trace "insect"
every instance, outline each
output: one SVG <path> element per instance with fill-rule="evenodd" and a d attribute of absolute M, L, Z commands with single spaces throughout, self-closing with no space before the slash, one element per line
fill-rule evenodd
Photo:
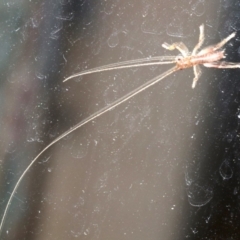
<path fill-rule="evenodd" d="M 236 36 L 236 31 L 227 37 L 217 44 L 205 48 L 198 52 L 204 42 L 204 24 L 199 27 L 200 31 L 199 40 L 197 44 L 191 54 L 185 44 L 181 42 L 177 42 L 170 45 L 167 43 L 163 43 L 162 47 L 168 50 L 172 50 L 177 49 L 182 54 L 179 56 L 164 56 L 134 60 L 113 64 L 111 64 L 96 68 L 84 71 L 70 76 L 63 81 L 64 82 L 74 78 L 89 74 L 106 71 L 113 70 L 128 68 L 145 66 L 160 65 L 174 63 L 176 63 L 176 66 L 161 75 L 156 77 L 157 82 L 161 80 L 177 70 L 181 70 L 187 68 L 193 67 L 195 77 L 193 78 L 192 88 L 195 88 L 196 84 L 199 79 L 201 75 L 201 70 L 199 66 L 201 64 L 209 68 L 240 68 L 240 63 L 235 63 L 223 61 L 218 61 L 225 58 L 225 51 L 220 49 L 230 40 Z M 148 84 L 156 84 L 153 79 L 146 83 L 148 89 Z M 142 91 L 146 89 L 144 87 Z M 154 83 L 150 83 L 153 81 Z"/>
<path fill-rule="evenodd" d="M 183 42 L 174 43 L 170 45 L 165 43 L 161 46 L 168 50 L 172 50 L 177 49 L 182 54 L 177 56 L 161 56 L 134 60 L 111 64 L 85 71 L 72 75 L 64 80 L 64 82 L 79 76 L 106 71 L 136 67 L 169 64 L 174 64 L 176 65 L 162 74 L 150 80 L 134 90 L 105 107 L 91 115 L 84 120 L 75 125 L 47 145 L 30 163 L 18 180 L 11 194 L 4 211 L 0 224 L 0 232 L 2 229 L 6 216 L 14 195 L 19 185 L 24 177 L 31 167 L 43 153 L 53 145 L 74 131 L 111 110 L 152 86 L 171 74 L 182 69 L 193 67 L 194 73 L 194 78 L 192 84 L 192 88 L 194 88 L 201 75 L 201 70 L 199 66 L 201 64 L 206 67 L 215 68 L 240 68 L 240 63 L 235 63 L 223 61 L 219 61 L 225 58 L 225 51 L 221 49 L 227 42 L 234 38 L 236 34 L 235 32 L 230 35 L 217 44 L 212 46 L 206 47 L 199 51 L 204 41 L 204 25 L 200 25 L 200 30 L 199 41 L 191 53 Z"/>

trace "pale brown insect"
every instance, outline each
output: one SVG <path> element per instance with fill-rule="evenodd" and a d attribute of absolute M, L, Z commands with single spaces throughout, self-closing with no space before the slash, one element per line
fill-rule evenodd
<path fill-rule="evenodd" d="M 199 40 L 197 44 L 191 54 L 185 44 L 181 42 L 177 42 L 170 45 L 167 43 L 162 44 L 162 48 L 163 47 L 168 50 L 172 50 L 176 49 L 180 51 L 181 55 L 179 56 L 164 56 L 134 60 L 113 64 L 107 65 L 100 67 L 88 70 L 72 75 L 64 80 L 63 83 L 71 79 L 85 75 L 100 72 L 128 68 L 144 66 L 161 65 L 165 64 L 176 63 L 176 66 L 170 70 L 157 77 L 158 81 L 157 82 L 161 80 L 173 72 L 187 68 L 193 67 L 195 77 L 193 78 L 192 88 L 195 88 L 197 82 L 201 75 L 201 70 L 199 66 L 201 64 L 209 68 L 240 68 L 240 63 L 235 63 L 223 61 L 219 61 L 225 58 L 225 51 L 220 49 L 230 40 L 236 36 L 236 32 L 233 33 L 219 43 L 215 45 L 209 46 L 205 48 L 198 52 L 202 45 L 204 41 L 204 25 L 200 25 L 200 31 Z M 147 83 L 149 83 L 153 80 L 151 80 Z"/>
<path fill-rule="evenodd" d="M 170 45 L 166 43 L 162 44 L 163 47 L 169 50 L 178 49 L 182 55 L 178 56 L 163 56 L 148 58 L 133 60 L 103 66 L 72 75 L 64 80 L 65 82 L 76 77 L 99 72 L 136 67 L 169 64 L 175 63 L 175 66 L 162 74 L 154 78 L 117 100 L 93 114 L 77 124 L 67 131 L 62 134 L 44 148 L 31 162 L 22 174 L 16 184 L 11 194 L 4 211 L 0 225 L 0 231 L 1 231 L 10 205 L 14 195 L 19 185 L 26 174 L 31 167 L 46 150 L 72 132 L 116 107 L 155 84 L 174 72 L 183 69 L 193 67 L 195 77 L 193 78 L 192 88 L 195 88 L 197 82 L 201 74 L 200 63 L 206 67 L 217 68 L 240 68 L 240 63 L 236 63 L 221 61 L 225 57 L 224 50 L 220 50 L 228 41 L 235 37 L 236 33 L 233 33 L 216 45 L 210 46 L 198 51 L 201 47 L 204 41 L 204 26 L 200 25 L 200 32 L 199 41 L 191 53 L 189 51 L 187 47 L 182 42 L 174 43 Z"/>
<path fill-rule="evenodd" d="M 176 66 L 177 70 L 193 67 L 195 77 L 193 78 L 192 88 L 195 88 L 197 82 L 201 75 L 201 70 L 199 66 L 201 64 L 206 67 L 215 68 L 240 68 L 240 63 L 235 63 L 223 61 L 218 61 L 225 58 L 224 50 L 217 51 L 220 49 L 230 40 L 236 36 L 236 32 L 233 33 L 219 43 L 215 45 L 207 47 L 203 49 L 199 52 L 198 51 L 201 47 L 204 41 L 204 25 L 200 25 L 200 32 L 199 41 L 193 50 L 191 54 L 190 54 L 188 49 L 185 44 L 181 42 L 170 45 L 166 43 L 162 44 L 162 47 L 167 48 L 165 49 L 172 50 L 177 49 L 181 52 L 182 56 L 176 57 Z"/>

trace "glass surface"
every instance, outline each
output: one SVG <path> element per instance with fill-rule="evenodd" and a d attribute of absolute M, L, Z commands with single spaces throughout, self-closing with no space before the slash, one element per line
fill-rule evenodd
<path fill-rule="evenodd" d="M 123 240 L 234 239 L 239 239 L 239 168 L 240 164 L 239 129 L 240 112 L 239 101 L 239 70 L 233 69 L 224 70 L 201 67 L 203 73 L 196 87 L 192 91 L 193 69 L 188 69 L 177 72 L 118 107 L 73 132 L 49 148 L 33 165 L 26 174 L 15 193 L 0 234 L 0 239 L 63 240 L 69 239 Z M 161 47 L 162 43 L 184 42 L 191 51 L 198 41 L 200 24 L 205 24 L 205 46 L 216 43 L 240 28 L 240 1 L 168 0 L 98 0 L 57 0 L 49 1 L 13 0 L 0 2 L 0 36 L 1 40 L 0 57 L 1 78 L 0 95 L 1 156 L 0 161 L 0 207 L 2 215 L 15 184 L 26 168 L 41 150 L 65 131 L 95 112 L 172 67 L 171 65 L 144 67 L 104 72 L 76 78 L 63 83 L 64 78 L 81 71 L 107 64 L 147 57 L 179 54 L 178 50 L 171 52 Z M 238 35 L 226 45 L 227 59 L 240 63 Z"/>

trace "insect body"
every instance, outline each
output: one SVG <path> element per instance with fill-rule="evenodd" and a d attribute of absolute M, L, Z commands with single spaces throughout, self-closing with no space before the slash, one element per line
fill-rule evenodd
<path fill-rule="evenodd" d="M 191 53 L 189 51 L 187 47 L 181 42 L 170 45 L 166 43 L 161 45 L 168 50 L 172 50 L 176 49 L 180 51 L 181 56 L 163 56 L 127 61 L 119 63 L 111 64 L 85 71 L 72 75 L 63 81 L 65 82 L 76 77 L 99 72 L 136 67 L 157 65 L 170 64 L 175 64 L 175 66 L 162 74 L 150 80 L 136 89 L 134 90 L 88 117 L 71 128 L 62 134 L 46 146 L 30 163 L 18 180 L 11 194 L 4 211 L 0 224 L 0 232 L 2 229 L 6 216 L 14 195 L 19 185 L 24 177 L 31 167 L 43 153 L 53 145 L 74 131 L 111 110 L 152 86 L 174 72 L 183 69 L 193 67 L 195 77 L 193 78 L 192 88 L 195 88 L 197 82 L 201 74 L 200 63 L 206 67 L 217 68 L 240 68 L 240 63 L 235 63 L 220 61 L 225 57 L 224 50 L 220 50 L 228 41 L 235 37 L 235 33 L 233 33 L 216 45 L 210 46 L 198 51 L 201 47 L 204 41 L 204 26 L 200 25 L 200 32 L 199 41 Z"/>
<path fill-rule="evenodd" d="M 201 75 L 201 70 L 199 66 L 201 64 L 206 67 L 221 68 L 240 68 L 240 63 L 234 63 L 221 61 L 224 57 L 225 59 L 224 50 L 219 50 L 230 40 L 235 37 L 236 33 L 235 32 L 230 35 L 217 44 L 212 46 L 207 47 L 198 52 L 202 45 L 204 41 L 204 25 L 201 25 L 200 28 L 199 42 L 198 43 L 193 50 L 191 54 L 190 54 L 188 49 L 185 44 L 181 42 L 170 45 L 166 43 L 162 44 L 162 47 L 167 48 L 165 49 L 172 50 L 177 49 L 181 52 L 182 56 L 176 58 L 176 65 L 179 70 L 191 67 L 193 67 L 195 77 L 193 78 L 192 88 L 195 88 L 197 82 Z"/>

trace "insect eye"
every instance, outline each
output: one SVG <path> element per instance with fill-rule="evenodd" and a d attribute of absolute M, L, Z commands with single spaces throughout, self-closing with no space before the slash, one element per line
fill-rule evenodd
<path fill-rule="evenodd" d="M 177 62 L 181 61 L 183 58 L 182 56 L 177 56 L 176 59 Z"/>

